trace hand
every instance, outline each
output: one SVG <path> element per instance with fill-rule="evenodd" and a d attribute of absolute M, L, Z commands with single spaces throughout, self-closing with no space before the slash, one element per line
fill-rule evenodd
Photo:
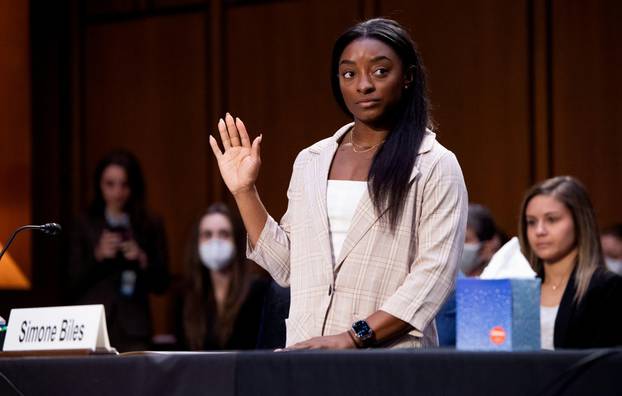
<path fill-rule="evenodd" d="M 285 349 L 286 350 L 294 350 L 317 349 L 348 349 L 357 348 L 347 331 L 336 335 L 316 337 L 309 339 L 309 340 L 297 343 Z"/>
<path fill-rule="evenodd" d="M 228 112 L 224 121 L 220 119 L 218 127 L 224 150 L 224 154 L 220 149 L 214 137 L 210 136 L 210 145 L 217 160 L 220 171 L 224 181 L 230 191 L 233 195 L 252 189 L 257 179 L 261 163 L 260 154 L 260 144 L 263 136 L 256 137 L 253 141 L 251 146 L 249 137 L 244 124 L 239 118 L 234 119 Z"/>
<path fill-rule="evenodd" d="M 139 246 L 135 240 L 131 239 L 121 243 L 120 248 L 126 260 L 131 261 L 138 261 L 142 269 L 145 269 L 147 265 L 146 255 L 143 251 Z"/>
<path fill-rule="evenodd" d="M 106 259 L 110 259 L 115 257 L 120 248 L 121 240 L 121 236 L 115 232 L 111 232 L 107 230 L 103 230 L 98 243 L 96 247 L 94 252 L 96 260 L 100 262 Z"/>

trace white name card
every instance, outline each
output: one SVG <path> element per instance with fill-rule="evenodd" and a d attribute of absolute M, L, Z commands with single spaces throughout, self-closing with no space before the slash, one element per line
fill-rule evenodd
<path fill-rule="evenodd" d="M 11 309 L 3 350 L 8 351 L 64 350 L 75 349 L 87 349 L 93 351 L 99 350 L 111 351 L 107 331 L 104 309 L 103 305 L 83 305 L 79 306 L 66 306 L 39 308 Z"/>

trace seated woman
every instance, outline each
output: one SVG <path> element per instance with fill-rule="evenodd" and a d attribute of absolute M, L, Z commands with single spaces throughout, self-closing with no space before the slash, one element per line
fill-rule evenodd
<path fill-rule="evenodd" d="M 185 278 L 182 315 L 183 330 L 179 331 L 181 347 L 192 350 L 254 349 L 257 343 L 264 297 L 267 290 L 268 282 L 252 274 L 245 256 L 245 232 L 239 221 L 234 218 L 227 206 L 221 203 L 215 203 L 210 206 L 193 229 L 185 263 Z"/>
<path fill-rule="evenodd" d="M 149 292 L 163 292 L 168 285 L 167 246 L 163 222 L 147 211 L 145 204 L 145 190 L 143 177 L 137 160 L 130 152 L 118 151 L 109 154 L 98 163 L 95 174 L 95 197 L 87 213 L 80 217 L 72 233 L 68 278 L 72 287 L 74 303 L 87 304 L 103 304 L 106 312 L 106 318 L 111 344 L 120 351 L 142 350 L 149 349 L 152 335 L 149 299 Z"/>
<path fill-rule="evenodd" d="M 542 280 L 541 297 L 541 339 L 543 349 L 570 348 L 591 348 L 610 347 L 622 345 L 622 318 L 620 314 L 622 297 L 622 278 L 606 270 L 599 240 L 599 234 L 593 208 L 585 188 L 575 178 L 563 176 L 550 179 L 536 185 L 528 191 L 522 203 L 519 227 L 519 235 L 522 251 L 534 270 Z"/>

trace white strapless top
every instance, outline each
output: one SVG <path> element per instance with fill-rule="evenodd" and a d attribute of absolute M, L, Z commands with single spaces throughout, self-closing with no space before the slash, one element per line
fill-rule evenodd
<path fill-rule="evenodd" d="M 333 262 L 338 258 L 347 235 L 353 217 L 359 202 L 364 193 L 367 188 L 367 181 L 328 180 L 327 189 L 327 209 L 329 228 L 331 239 Z"/>

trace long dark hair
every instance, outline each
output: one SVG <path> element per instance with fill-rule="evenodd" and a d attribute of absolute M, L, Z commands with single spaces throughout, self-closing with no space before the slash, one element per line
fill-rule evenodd
<path fill-rule="evenodd" d="M 183 314 L 184 332 L 189 347 L 193 350 L 204 349 L 204 342 L 209 328 L 212 332 L 211 336 L 224 348 L 231 334 L 241 306 L 245 300 L 250 288 L 250 278 L 246 263 L 246 232 L 238 216 L 233 214 L 227 205 L 220 203 L 214 203 L 195 221 L 188 241 L 184 263 L 185 284 Z M 224 216 L 230 221 L 233 233 L 236 255 L 229 267 L 232 275 L 222 314 L 218 317 L 211 282 L 207 269 L 201 263 L 198 251 L 199 229 L 201 220 L 206 216 L 212 214 L 220 214 Z"/>
<path fill-rule="evenodd" d="M 574 298 L 577 303 L 585 296 L 592 276 L 596 271 L 605 267 L 599 236 L 599 231 L 594 210 L 586 189 L 578 180 L 570 176 L 558 176 L 536 184 L 526 193 L 521 206 L 519 224 L 519 238 L 522 252 L 528 260 L 532 269 L 544 280 L 544 261 L 537 256 L 529 243 L 527 231 L 526 209 L 531 200 L 538 195 L 551 196 L 566 206 L 571 213 L 573 220 L 577 251 L 575 271 L 575 284 L 576 288 Z"/>
<path fill-rule="evenodd" d="M 409 190 L 409 181 L 418 151 L 430 119 L 424 66 L 415 44 L 406 29 L 397 22 L 389 19 L 375 18 L 358 24 L 343 33 L 337 40 L 333 48 L 331 66 L 331 84 L 333 94 L 338 104 L 346 114 L 352 116 L 344 101 L 339 82 L 339 62 L 344 49 L 355 40 L 365 38 L 376 39 L 391 47 L 400 58 L 405 72 L 410 71 L 413 75 L 413 82 L 403 92 L 401 100 L 395 111 L 394 122 L 385 142 L 375 155 L 368 176 L 368 186 L 375 209 L 379 213 L 388 208 L 388 218 L 392 231 L 396 228 L 404 208 L 403 202 Z"/>
<path fill-rule="evenodd" d="M 146 189 L 143 174 L 138 159 L 131 153 L 125 150 L 116 150 L 109 153 L 97 163 L 93 180 L 95 195 L 89 209 L 90 216 L 99 217 L 104 215 L 106 204 L 104 200 L 101 188 L 101 182 L 102 176 L 106 168 L 111 165 L 117 165 L 124 169 L 126 174 L 130 192 L 128 200 L 123 209 L 130 217 L 132 224 L 142 223 L 145 216 L 145 203 Z"/>

